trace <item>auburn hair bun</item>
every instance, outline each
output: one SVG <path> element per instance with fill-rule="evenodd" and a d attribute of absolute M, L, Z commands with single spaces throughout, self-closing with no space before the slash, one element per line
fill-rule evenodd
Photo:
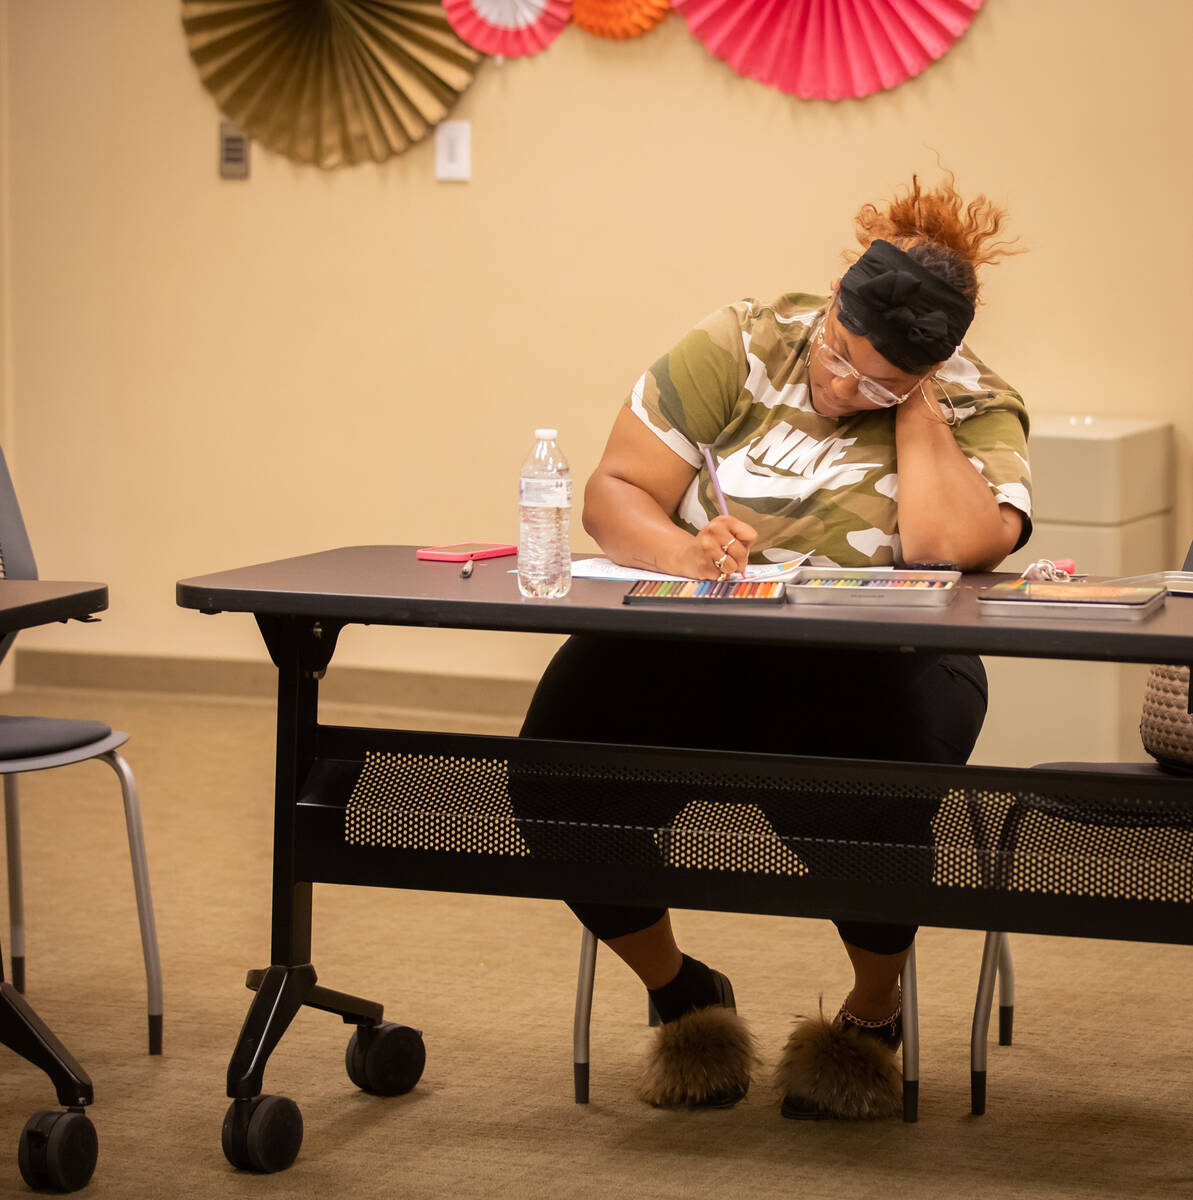
<path fill-rule="evenodd" d="M 867 202 L 855 216 L 856 233 L 863 252 L 876 239 L 885 239 L 898 247 L 967 296 L 975 305 L 978 301 L 977 268 L 997 262 L 1005 256 L 1022 252 L 1015 242 L 1002 237 L 1007 211 L 981 194 L 967 203 L 956 188 L 953 174 L 948 172 L 945 180 L 932 189 L 924 189 L 914 174 L 910 185 L 882 207 Z M 852 260 L 859 256 L 854 252 L 846 256 Z"/>

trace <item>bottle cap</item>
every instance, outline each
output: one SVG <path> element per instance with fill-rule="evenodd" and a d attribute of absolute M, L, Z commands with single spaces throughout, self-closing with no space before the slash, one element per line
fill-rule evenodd
<path fill-rule="evenodd" d="M 541 440 L 555 440 L 558 435 L 558 430 L 551 428 L 539 428 L 534 431 L 535 438 Z"/>

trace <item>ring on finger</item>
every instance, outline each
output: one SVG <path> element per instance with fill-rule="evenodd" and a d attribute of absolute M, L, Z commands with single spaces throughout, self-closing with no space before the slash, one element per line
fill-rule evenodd
<path fill-rule="evenodd" d="M 728 556 L 726 552 L 718 559 L 714 560 L 714 567 L 719 571 L 723 571 L 725 562 L 726 562 Z"/>
<path fill-rule="evenodd" d="M 727 554 L 731 545 L 737 540 L 735 536 L 731 536 L 727 544 L 721 546 L 722 551 Z"/>

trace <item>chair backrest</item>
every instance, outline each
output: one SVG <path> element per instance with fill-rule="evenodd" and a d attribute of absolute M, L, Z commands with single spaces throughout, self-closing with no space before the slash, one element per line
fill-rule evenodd
<path fill-rule="evenodd" d="M 37 578 L 37 568 L 10 474 L 2 450 L 0 450 L 0 578 L 33 580 Z M 5 656 L 17 634 L 11 633 L 0 639 L 0 661 Z"/>

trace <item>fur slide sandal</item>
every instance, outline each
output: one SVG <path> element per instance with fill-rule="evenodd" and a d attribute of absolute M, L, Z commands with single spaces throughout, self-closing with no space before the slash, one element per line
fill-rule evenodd
<path fill-rule="evenodd" d="M 893 1016 L 889 1032 L 863 1029 L 838 1016 L 831 1022 L 821 1015 L 800 1019 L 789 1038 L 775 1073 L 776 1082 L 783 1092 L 782 1115 L 792 1119 L 816 1120 L 833 1119 L 872 1119 L 899 1115 L 902 1107 L 902 1077 L 891 1042 L 897 1045 L 899 1016 Z"/>
<path fill-rule="evenodd" d="M 733 1006 L 733 995 L 728 980 L 718 974 L 718 982 L 722 995 L 722 1004 L 697 1009 L 657 1028 L 654 1042 L 638 1086 L 639 1097 L 655 1107 L 731 1107 L 746 1095 L 757 1056 L 753 1037 Z"/>

